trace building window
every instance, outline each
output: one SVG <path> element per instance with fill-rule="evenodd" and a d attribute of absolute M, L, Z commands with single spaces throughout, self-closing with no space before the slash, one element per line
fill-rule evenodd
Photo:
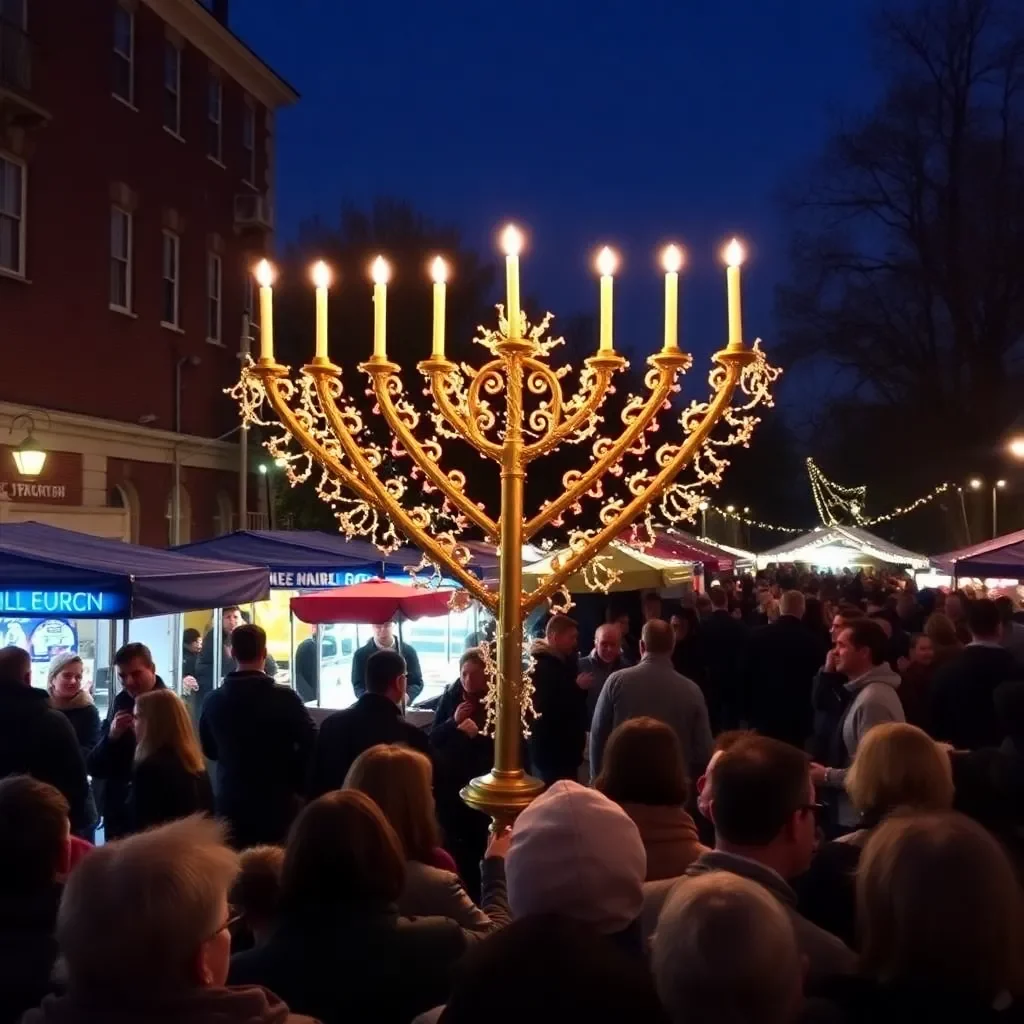
<path fill-rule="evenodd" d="M 220 256 L 214 253 L 207 253 L 207 341 L 221 343 L 222 295 L 222 261 Z"/>
<path fill-rule="evenodd" d="M 254 326 L 258 326 L 259 320 L 259 307 L 256 301 L 256 287 L 254 275 L 251 271 L 247 270 L 244 276 L 244 288 L 243 311 L 249 318 L 250 325 Z"/>
<path fill-rule="evenodd" d="M 182 54 L 181 49 L 171 41 L 167 39 L 164 50 L 164 125 L 171 133 L 181 136 L 181 74 Z"/>
<path fill-rule="evenodd" d="M 113 69 L 114 78 L 113 89 L 114 94 L 130 104 L 134 104 L 134 14 L 119 4 L 115 6 L 114 20 Z"/>
<path fill-rule="evenodd" d="M 111 263 L 110 306 L 115 309 L 128 312 L 132 310 L 133 219 L 131 213 L 115 205 L 111 210 L 111 246 L 110 253 Z"/>
<path fill-rule="evenodd" d="M 207 152 L 209 156 L 218 162 L 222 162 L 222 114 L 223 100 L 222 83 L 218 77 L 211 75 L 208 84 L 207 110 L 208 130 Z"/>
<path fill-rule="evenodd" d="M 244 179 L 250 184 L 255 186 L 257 182 L 256 175 L 256 112 L 254 107 L 246 102 L 244 109 L 242 136 L 244 155 Z"/>
<path fill-rule="evenodd" d="M 24 276 L 25 250 L 25 204 L 26 170 L 24 164 L 11 158 L 0 155 L 0 270 Z"/>
<path fill-rule="evenodd" d="M 180 327 L 180 237 L 172 232 L 165 230 L 163 234 L 162 281 L 162 322 L 169 326 Z"/>

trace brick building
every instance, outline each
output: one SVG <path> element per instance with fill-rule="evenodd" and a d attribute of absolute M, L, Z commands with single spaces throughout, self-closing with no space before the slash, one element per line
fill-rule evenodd
<path fill-rule="evenodd" d="M 0 522 L 31 518 L 157 545 L 202 538 L 251 520 L 263 492 L 254 473 L 248 510 L 238 509 L 238 410 L 222 390 L 236 379 L 244 314 L 252 309 L 251 266 L 268 248 L 273 225 L 274 115 L 298 99 L 295 92 L 228 28 L 227 0 L 0 0 L 0 447 L 0 510 Z M 48 453 L 47 466 L 35 482 L 18 476 L 10 451 L 30 430 Z"/>

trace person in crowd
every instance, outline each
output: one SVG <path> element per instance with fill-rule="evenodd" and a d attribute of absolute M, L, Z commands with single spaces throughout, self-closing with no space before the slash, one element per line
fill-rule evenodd
<path fill-rule="evenodd" d="M 93 1024 L 159 1021 L 163 1024 L 314 1024 L 310 1020 L 291 1015 L 276 996 L 260 988 L 226 987 L 231 948 L 231 914 L 227 896 L 238 870 L 238 856 L 223 844 L 221 826 L 209 818 L 191 817 L 97 848 L 74 870 L 66 884 L 57 919 L 57 942 L 67 978 L 67 993 L 48 997 L 24 1018 L 25 1024 Z"/>
<path fill-rule="evenodd" d="M 867 616 L 870 620 L 877 623 L 882 629 L 887 641 L 887 662 L 894 671 L 899 672 L 899 666 L 908 659 L 910 647 L 910 639 L 898 625 L 898 620 L 894 612 L 886 609 Z"/>
<path fill-rule="evenodd" d="M 314 631 L 314 635 L 306 637 L 297 645 L 295 653 L 295 666 L 294 681 L 295 689 L 304 704 L 314 703 L 318 699 L 320 682 L 320 655 L 316 636 Z"/>
<path fill-rule="evenodd" d="M 994 602 L 998 611 L 1002 625 L 1002 645 L 1012 652 L 1019 665 L 1024 666 L 1024 624 L 1014 621 L 1015 606 L 1012 598 L 1004 594 L 995 598 Z"/>
<path fill-rule="evenodd" d="M 196 661 L 194 702 L 200 713 L 209 695 L 214 691 L 214 632 L 211 626 L 203 639 Z M 222 636 L 221 681 L 225 680 L 230 674 L 239 670 L 239 666 L 232 652 L 231 638 L 235 629 L 247 623 L 240 607 L 230 606 L 221 610 L 222 620 Z M 268 653 L 265 665 L 265 673 L 272 678 L 276 676 L 277 666 L 273 658 Z"/>
<path fill-rule="evenodd" d="M 586 720 L 589 727 L 599 697 L 610 674 L 633 664 L 624 655 L 620 627 L 613 623 L 604 623 L 596 629 L 594 649 L 589 656 L 579 658 L 579 674 L 593 676 L 593 682 L 586 692 Z"/>
<path fill-rule="evenodd" d="M 941 612 L 934 612 L 925 620 L 924 633 L 931 641 L 935 654 L 934 660 L 936 668 L 943 664 L 963 650 L 964 645 L 959 639 L 956 628 L 950 618 Z"/>
<path fill-rule="evenodd" d="M 622 657 L 630 664 L 634 664 L 640 659 L 639 642 L 633 633 L 630 613 L 624 610 L 616 610 L 609 608 L 606 615 L 606 622 L 618 625 L 621 642 Z"/>
<path fill-rule="evenodd" d="M 551 914 L 537 914 L 519 919 L 469 950 L 458 967 L 449 1000 L 442 1014 L 422 1015 L 413 1024 L 427 1024 L 439 1019 L 445 1024 L 559 1024 L 578 1021 L 595 1024 L 668 1024 L 647 967 L 598 934 L 577 922 Z"/>
<path fill-rule="evenodd" d="M 265 944 L 276 926 L 279 914 L 282 869 L 284 861 L 284 847 L 264 845 L 243 850 L 239 857 L 239 872 L 230 892 L 229 903 L 240 917 L 238 925 L 242 941 L 237 941 L 234 936 L 232 945 L 235 952 Z"/>
<path fill-rule="evenodd" d="M 261 985 L 282 997 L 292 1008 L 309 1014 L 324 1024 L 370 1021 L 380 1024 L 407 1024 L 415 1015 L 443 1003 L 448 993 L 452 968 L 468 947 L 465 932 L 453 921 L 441 918 L 402 919 L 396 908 L 405 884 L 406 862 L 397 835 L 375 803 L 363 793 L 352 789 L 329 792 L 303 808 L 288 838 L 282 872 L 278 923 L 266 943 L 232 957 L 229 980 L 232 984 Z"/>
<path fill-rule="evenodd" d="M 704 690 L 712 729 L 715 733 L 723 728 L 734 728 L 740 722 L 740 667 L 748 632 L 742 621 L 732 616 L 729 610 L 729 594 L 725 587 L 712 586 L 709 591 L 712 613 L 702 625 L 705 658 L 707 669 L 707 685 Z"/>
<path fill-rule="evenodd" d="M 565 779 L 552 786 L 520 814 L 513 827 L 506 862 L 509 903 L 514 919 L 536 914 L 553 914 L 576 922 L 614 941 L 620 948 L 639 957 L 644 953 L 641 928 L 646 857 L 639 831 L 625 811 L 602 793 Z"/>
<path fill-rule="evenodd" d="M 608 680 L 598 701 L 591 729 L 590 748 L 591 772 L 594 777 L 600 774 L 605 747 L 612 730 L 623 722 L 636 717 L 649 717 L 667 723 L 678 736 L 690 775 L 693 779 L 702 774 L 712 752 L 712 741 L 707 708 L 703 694 L 695 683 L 674 670 L 671 659 L 674 638 L 670 625 L 660 620 L 651 620 L 644 624 L 641 641 L 642 658 L 638 665 L 614 673 Z"/>
<path fill-rule="evenodd" d="M 800 591 L 788 590 L 781 597 L 781 614 L 778 621 L 762 627 L 752 633 L 745 648 L 742 672 L 746 721 L 759 732 L 802 748 L 811 730 L 811 693 L 814 677 L 824 661 L 826 651 L 820 639 L 802 623 L 806 603 Z"/>
<path fill-rule="evenodd" d="M 707 674 L 703 639 L 701 635 L 701 624 L 696 611 L 692 608 L 683 607 L 672 613 L 669 622 L 673 633 L 674 645 L 671 657 L 672 663 L 677 672 L 698 684 L 704 693 L 707 683 Z"/>
<path fill-rule="evenodd" d="M 840 635 L 856 621 L 864 617 L 860 609 L 845 605 L 836 611 L 831 622 L 830 633 L 831 647 L 826 655 L 824 666 L 817 673 L 812 683 L 811 699 L 813 718 L 813 726 L 810 742 L 808 746 L 813 760 L 825 764 L 839 763 L 841 757 L 836 745 L 839 734 L 838 727 L 853 697 L 845 684 L 850 680 L 837 668 L 838 650 L 836 644 Z"/>
<path fill-rule="evenodd" d="M 56 987 L 51 977 L 58 952 L 54 933 L 62 888 L 60 876 L 67 857 L 70 827 L 67 800 L 55 787 L 25 775 L 12 775 L 0 781 L 0 1023 L 14 1024 Z"/>
<path fill-rule="evenodd" d="M 644 623 L 653 620 L 662 620 L 663 616 L 662 611 L 663 607 L 661 597 L 655 592 L 651 591 L 644 594 L 641 601 L 642 613 Z"/>
<path fill-rule="evenodd" d="M 700 842 L 696 825 L 686 809 L 689 788 L 684 757 L 677 735 L 669 726 L 652 718 L 638 717 L 624 722 L 613 730 L 606 746 L 601 774 L 594 780 L 593 787 L 621 806 L 637 826 L 645 849 L 647 864 L 646 881 L 680 877 L 694 860 L 707 850 Z"/>
<path fill-rule="evenodd" d="M 805 626 L 819 639 L 822 649 L 827 649 L 830 645 L 830 633 L 831 619 L 825 619 L 825 605 L 820 598 L 813 596 L 805 596 L 805 608 L 802 620 Z"/>
<path fill-rule="evenodd" d="M 870 619 L 860 619 L 841 633 L 836 645 L 836 668 L 849 680 L 843 686 L 852 697 L 839 722 L 833 747 L 835 761 L 826 766 L 816 762 L 812 765 L 812 778 L 817 785 L 839 793 L 836 803 L 839 828 L 846 830 L 856 827 L 858 818 L 845 793 L 846 771 L 853 760 L 861 742 L 872 728 L 884 722 L 904 722 L 903 708 L 898 695 L 900 679 L 886 661 L 888 646 L 886 636 L 878 623 Z"/>
<path fill-rule="evenodd" d="M 232 663 L 239 666 L 226 677 L 223 684 L 208 696 L 201 714 L 200 735 L 203 753 L 217 764 L 215 801 L 218 814 L 230 824 L 231 838 L 237 848 L 282 842 L 302 803 L 316 732 L 312 719 L 296 693 L 288 687 L 276 683 L 266 672 L 266 634 L 259 626 L 244 624 L 233 629 L 231 643 Z"/>
<path fill-rule="evenodd" d="M 134 729 L 136 744 L 127 812 L 127 818 L 133 831 L 139 831 L 197 813 L 212 813 L 214 808 L 213 792 L 205 763 L 188 710 L 180 698 L 170 689 L 162 689 L 139 695 L 134 707 Z"/>
<path fill-rule="evenodd" d="M 703 774 L 697 778 L 695 785 L 696 793 L 696 806 L 699 813 L 697 821 L 698 829 L 703 845 L 714 846 L 714 829 L 710 813 L 711 797 L 711 784 L 714 766 L 723 754 L 744 737 L 755 735 L 752 731 L 738 729 L 720 733 L 715 739 L 713 753 Z"/>
<path fill-rule="evenodd" d="M 457 874 L 454 861 L 441 846 L 432 790 L 432 769 L 430 759 L 420 752 L 398 745 L 378 745 L 362 753 L 353 764 L 344 787 L 366 793 L 381 809 L 397 835 L 405 857 L 405 885 L 397 906 L 403 917 L 444 917 L 455 921 L 473 937 L 484 935 L 507 924 L 509 917 L 504 880 L 503 843 L 494 844 L 482 864 L 482 906 L 478 906 L 468 895 Z"/>
<path fill-rule="evenodd" d="M 855 940 L 853 881 L 862 850 L 875 828 L 892 813 L 899 809 L 921 812 L 948 810 L 953 806 L 954 789 L 950 759 L 946 752 L 918 727 L 902 723 L 893 722 L 878 725 L 865 734 L 846 777 L 845 786 L 852 806 L 858 817 L 858 829 L 822 846 L 807 872 L 793 883 L 800 911 L 809 919 L 852 945 Z"/>
<path fill-rule="evenodd" d="M 406 690 L 405 697 L 410 705 L 415 703 L 423 689 L 423 677 L 417 652 L 411 645 L 399 641 L 395 635 L 393 622 L 387 622 L 373 625 L 371 638 L 361 647 L 355 651 L 352 663 L 352 684 L 355 697 L 359 700 L 368 690 L 367 669 L 370 658 L 378 651 L 391 651 L 400 655 L 404 660 L 406 668 Z"/>
<path fill-rule="evenodd" d="M 191 626 L 183 630 L 182 645 L 182 677 L 196 677 L 198 658 L 203 646 L 203 638 L 199 630 Z"/>
<path fill-rule="evenodd" d="M 783 614 L 781 600 L 771 597 L 765 606 L 764 611 L 766 622 L 769 625 L 776 624 Z"/>
<path fill-rule="evenodd" d="M 445 688 L 435 711 L 432 728 L 437 728 L 450 720 L 454 720 L 456 725 L 468 719 L 475 719 L 478 715 L 487 692 L 486 661 L 484 651 L 480 648 L 467 648 L 459 658 L 460 678 Z"/>
<path fill-rule="evenodd" d="M 379 650 L 368 659 L 365 673 L 366 691 L 352 707 L 332 713 L 321 723 L 313 753 L 309 790 L 313 797 L 341 788 L 354 762 L 363 751 L 379 744 L 401 743 L 424 753 L 429 753 L 429 742 L 425 733 L 405 720 L 402 711 L 406 690 L 406 665 L 402 656 L 395 650 Z"/>
<path fill-rule="evenodd" d="M 711 872 L 677 887 L 665 903 L 652 944 L 652 967 L 660 997 L 674 1024 L 728 1022 L 732 1024 L 796 1024 L 803 1007 L 803 964 L 792 921 L 777 899 L 761 885 L 731 872 Z"/>
<path fill-rule="evenodd" d="M 578 625 L 570 616 L 555 614 L 546 624 L 544 640 L 535 641 L 529 652 L 534 662 L 533 683 L 534 688 L 533 703 L 538 716 L 532 724 L 529 740 L 529 752 L 535 773 L 548 785 L 562 779 L 577 779 L 583 756 L 587 731 L 586 708 L 587 692 L 594 682 L 594 675 L 579 672 L 577 652 Z"/>
<path fill-rule="evenodd" d="M 789 882 L 808 870 L 816 845 L 815 795 L 807 756 L 794 747 L 768 737 L 750 735 L 737 740 L 715 763 L 708 809 L 715 825 L 716 849 L 699 857 L 687 870 L 687 877 L 695 877 L 717 871 L 732 872 L 760 885 L 784 907 L 792 922 L 801 954 L 807 959 L 809 980 L 814 983 L 832 975 L 853 970 L 856 962 L 852 952 L 838 939 L 798 913 L 796 895 Z"/>
<path fill-rule="evenodd" d="M 133 642 L 123 646 L 116 652 L 114 662 L 122 687 L 110 704 L 106 718 L 101 727 L 100 741 L 88 756 L 89 773 L 101 782 L 98 793 L 106 840 L 115 839 L 130 833 L 133 825 L 129 812 L 129 799 L 137 742 L 135 732 L 134 708 L 137 697 L 166 686 L 157 674 L 150 650 L 143 644 Z"/>
<path fill-rule="evenodd" d="M 957 639 L 963 646 L 971 642 L 972 636 L 968 620 L 968 611 L 969 603 L 965 595 L 959 592 L 952 592 L 947 595 L 943 610 L 945 614 L 953 624 Z"/>
<path fill-rule="evenodd" d="M 67 799 L 72 827 L 76 832 L 89 833 L 94 823 L 94 811 L 91 803 L 85 762 L 74 729 L 65 715 L 50 706 L 47 692 L 31 686 L 31 660 L 28 652 L 19 647 L 0 648 L 0 777 L 15 774 L 25 774 L 55 787 Z"/>
<path fill-rule="evenodd" d="M 901 683 L 898 692 L 903 708 L 906 721 L 929 732 L 929 712 L 931 701 L 931 687 L 935 669 L 935 649 L 931 639 L 925 633 L 918 633 L 911 638 L 909 657 L 903 665 L 901 672 Z"/>
<path fill-rule="evenodd" d="M 1021 888 L 1003 849 L 981 826 L 958 814 L 944 813 L 893 816 L 874 832 L 862 852 L 856 882 L 858 933 L 862 938 L 859 976 L 833 980 L 825 994 L 838 1006 L 847 1024 L 905 1024 L 909 1021 L 993 1022 L 1019 1019 L 1023 961 Z"/>
<path fill-rule="evenodd" d="M 1024 678 L 1024 668 L 1002 644 L 1002 629 L 998 609 L 992 600 L 980 599 L 973 602 L 967 611 L 972 640 L 961 652 L 937 668 L 933 681 L 930 719 L 934 737 L 959 749 L 972 750 L 999 745 L 1002 737 L 993 702 L 993 692 L 1002 682 Z"/>
<path fill-rule="evenodd" d="M 923 607 L 919 604 L 913 591 L 905 587 L 897 594 L 895 605 L 895 611 L 900 627 L 905 634 L 913 635 L 923 631 L 926 616 Z"/>

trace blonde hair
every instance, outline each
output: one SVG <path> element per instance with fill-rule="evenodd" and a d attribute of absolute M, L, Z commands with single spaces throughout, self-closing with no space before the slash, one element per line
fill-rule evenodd
<path fill-rule="evenodd" d="M 871 728 L 860 742 L 845 782 L 847 792 L 855 808 L 863 814 L 885 815 L 900 806 L 919 811 L 935 811 L 948 810 L 953 806 L 954 787 L 949 756 L 921 728 L 903 723 L 883 723 Z"/>
<path fill-rule="evenodd" d="M 144 993 L 182 991 L 196 986 L 190 975 L 197 950 L 223 926 L 227 893 L 238 871 L 238 856 L 225 845 L 223 827 L 211 819 L 194 816 L 95 848 L 70 874 L 60 905 L 56 934 L 72 992 L 101 993 L 105 999 L 127 992 Z"/>
<path fill-rule="evenodd" d="M 136 698 L 135 712 L 145 723 L 145 735 L 136 748 L 135 761 L 141 761 L 162 749 L 170 749 L 189 772 L 195 775 L 205 771 L 205 763 L 189 713 L 182 700 L 170 689 L 155 689 Z"/>
<path fill-rule="evenodd" d="M 434 808 L 431 761 L 424 754 L 398 744 L 380 744 L 368 749 L 357 758 L 350 769 L 344 783 L 344 788 L 359 790 L 375 801 L 397 834 L 406 860 L 430 863 L 440 842 Z"/>
<path fill-rule="evenodd" d="M 941 985 L 943 989 L 973 993 L 989 1001 L 1006 991 L 1019 995 L 1022 978 L 1022 913 L 1024 909 L 1020 886 L 1010 861 L 998 843 L 984 828 L 962 815 L 948 812 L 892 817 L 874 831 L 861 854 L 856 882 L 857 914 L 861 943 L 861 969 L 865 975 L 886 982 L 898 981 Z"/>

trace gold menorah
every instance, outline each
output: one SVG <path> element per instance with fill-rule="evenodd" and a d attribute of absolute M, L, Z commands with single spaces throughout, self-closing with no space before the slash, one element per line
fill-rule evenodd
<path fill-rule="evenodd" d="M 601 312 L 599 351 L 585 360 L 577 393 L 567 397 L 561 384 L 570 367 L 551 368 L 547 360 L 562 339 L 549 335 L 550 315 L 531 325 L 519 306 L 520 233 L 511 226 L 505 230 L 507 305 L 498 307 L 498 330 L 481 328 L 476 340 L 492 357 L 479 369 L 450 361 L 444 351 L 446 266 L 439 257 L 432 265 L 434 284 L 433 351 L 417 368 L 428 385 L 435 435 L 421 440 L 417 434 L 423 416 L 405 396 L 397 366 L 386 354 L 386 293 L 389 269 L 382 257 L 373 263 L 375 324 L 373 356 L 358 367 L 367 376 L 376 407 L 393 436 L 389 446 L 373 441 L 364 414 L 343 395 L 340 369 L 328 358 L 327 319 L 328 268 L 320 262 L 313 269 L 316 297 L 316 353 L 296 382 L 273 355 L 272 267 L 264 260 L 255 271 L 260 284 L 261 358 L 246 366 L 231 393 L 239 400 L 244 421 L 280 429 L 266 444 L 295 485 L 319 468 L 318 494 L 331 504 L 345 535 L 369 535 L 386 551 L 407 540 L 497 619 L 497 660 L 489 660 L 488 725 L 494 723 L 494 770 L 465 787 L 464 800 L 499 821 L 511 819 L 541 791 L 542 783 L 526 774 L 521 759 L 521 736 L 530 714 L 532 686 L 523 656 L 524 620 L 544 602 L 563 609 L 571 605 L 566 581 L 580 573 L 591 588 L 607 591 L 616 580 L 601 551 L 642 516 L 650 535 L 655 505 L 667 520 L 693 519 L 706 487 L 718 485 L 727 463 L 720 449 L 748 442 L 757 421 L 753 408 L 771 404 L 770 387 L 780 371 L 768 365 L 757 343 L 747 347 L 742 340 L 739 268 L 744 254 L 735 239 L 726 249 L 729 321 L 729 344 L 713 357 L 708 400 L 690 403 L 680 414 L 681 439 L 666 441 L 629 473 L 623 462 L 651 451 L 647 438 L 693 360 L 678 344 L 678 282 L 683 253 L 674 245 L 665 250 L 665 334 L 662 349 L 648 359 L 647 397 L 629 397 L 621 414 L 622 430 L 617 438 L 596 438 L 589 465 L 564 474 L 562 492 L 527 519 L 523 508 L 527 466 L 565 443 L 578 443 L 594 436 L 614 377 L 629 365 L 614 349 L 612 335 L 614 254 L 606 248 L 599 254 Z M 605 498 L 605 477 L 624 478 L 626 496 L 604 500 L 594 528 L 570 530 L 567 549 L 551 560 L 550 571 L 531 592 L 523 591 L 523 548 L 546 527 L 562 525 L 566 512 L 581 513 L 584 498 Z M 469 496 L 464 472 L 443 469 L 441 438 L 460 438 L 500 468 L 501 498 L 497 520 Z M 471 553 L 461 535 L 473 527 L 498 546 L 500 580 L 495 591 L 473 571 Z M 389 455 L 411 460 L 411 478 L 383 470 Z M 691 482 L 677 480 L 687 466 L 694 471 Z M 503 396 L 503 413 L 492 407 Z"/>

